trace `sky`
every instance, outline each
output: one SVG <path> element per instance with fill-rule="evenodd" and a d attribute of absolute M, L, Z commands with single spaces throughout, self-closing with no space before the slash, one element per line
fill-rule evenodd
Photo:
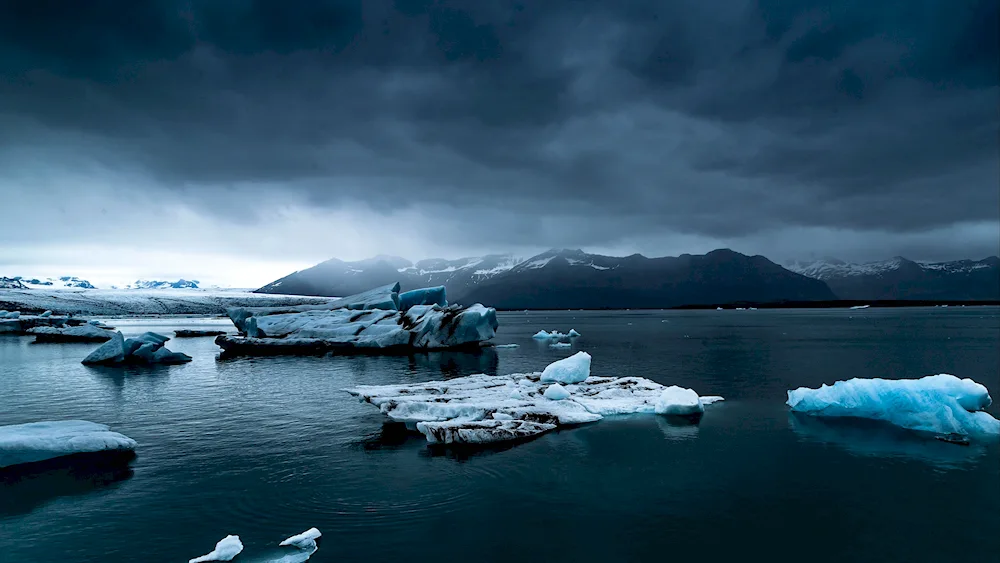
<path fill-rule="evenodd" d="M 350 261 L 384 253 L 416 259 L 512 252 L 523 257 L 556 246 L 609 254 L 678 255 L 724 247 L 781 261 L 831 256 L 856 262 L 903 256 L 917 260 L 977 259 L 1000 253 L 1000 3 L 996 0 L 577 0 L 513 1 L 255 0 L 110 2 L 0 1 L 0 275 L 78 275 L 99 284 L 181 277 L 237 287 L 255 287 L 333 256 Z"/>

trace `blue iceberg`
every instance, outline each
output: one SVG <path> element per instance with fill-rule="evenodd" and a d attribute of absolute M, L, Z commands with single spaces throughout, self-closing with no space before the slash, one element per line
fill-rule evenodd
<path fill-rule="evenodd" d="M 982 385 L 970 379 L 961 379 L 949 374 L 939 374 L 916 379 L 901 380 L 867 379 L 857 378 L 822 386 L 818 389 L 801 388 L 789 391 L 787 403 L 794 412 L 820 417 L 850 417 L 877 420 L 914 431 L 928 433 L 941 437 L 994 437 L 1000 435 L 1000 421 L 984 411 L 992 401 L 987 389 Z"/>
<path fill-rule="evenodd" d="M 437 305 L 444 307 L 448 305 L 444 286 L 437 286 L 428 288 L 416 289 L 399 294 L 398 309 L 405 312 L 415 305 Z"/>

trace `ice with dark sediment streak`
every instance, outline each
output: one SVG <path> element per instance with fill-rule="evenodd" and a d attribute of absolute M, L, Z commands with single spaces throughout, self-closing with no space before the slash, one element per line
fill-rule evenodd
<path fill-rule="evenodd" d="M 560 427 L 595 422 L 606 416 L 637 413 L 671 415 L 697 418 L 705 411 L 704 406 L 723 399 L 719 397 L 700 397 L 693 391 L 661 384 L 639 377 L 598 377 L 590 375 L 590 356 L 583 352 L 555 363 L 544 372 L 495 376 L 480 374 L 443 381 L 397 385 L 359 386 L 345 391 L 375 406 L 388 418 L 422 434 L 431 444 L 483 444 L 527 439 Z"/>
<path fill-rule="evenodd" d="M 877 420 L 907 429 L 939 436 L 978 437 L 995 437 L 1000 435 L 1000 422 L 984 410 L 993 402 L 986 387 L 970 379 L 961 379 L 951 374 L 939 374 L 916 379 L 889 380 L 857 378 L 822 386 L 818 389 L 800 388 L 789 391 L 787 403 L 794 412 L 826 418 L 848 417 Z"/>
<path fill-rule="evenodd" d="M 359 311 L 347 309 L 319 310 L 247 318 L 245 324 L 246 337 L 222 336 L 215 341 L 228 352 L 236 354 L 257 354 L 352 353 L 388 353 L 396 351 L 442 349 L 474 345 L 490 340 L 495 336 L 498 325 L 495 309 L 475 304 L 468 307 L 429 305 L 413 305 L 406 311 L 372 309 Z"/>
<path fill-rule="evenodd" d="M 15 425 L 0 426 L 0 468 L 43 461 L 78 454 L 86 454 L 106 452 L 124 452 L 133 451 L 136 447 L 136 442 L 128 437 L 113 431 L 106 425 L 80 420 L 66 420 L 64 421 L 46 421 Z"/>
<path fill-rule="evenodd" d="M 227 309 L 227 313 L 236 327 L 241 333 L 246 332 L 246 325 L 247 319 L 254 317 L 258 318 L 267 316 L 343 309 L 350 310 L 399 310 L 400 303 L 399 298 L 400 284 L 396 282 L 382 286 L 354 295 L 321 303 L 300 305 L 284 307 L 236 307 Z"/>

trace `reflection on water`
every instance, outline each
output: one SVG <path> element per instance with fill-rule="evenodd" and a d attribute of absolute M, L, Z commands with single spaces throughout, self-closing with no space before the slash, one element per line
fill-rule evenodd
<path fill-rule="evenodd" d="M 906 458 L 918 460 L 943 468 L 956 467 L 976 460 L 986 453 L 985 444 L 974 442 L 968 446 L 944 442 L 922 434 L 877 421 L 847 418 L 819 418 L 789 411 L 789 425 L 801 439 L 837 446 L 854 455 L 893 458 Z"/>
<path fill-rule="evenodd" d="M 666 439 L 672 441 L 680 441 L 693 439 L 698 437 L 699 428 L 697 422 L 692 422 L 681 418 L 660 416 L 655 416 L 658 427 Z"/>
<path fill-rule="evenodd" d="M 0 497 L 0 517 L 27 513 L 59 497 L 84 495 L 132 477 L 134 471 L 127 465 L 134 455 L 97 455 L 70 456 L 46 462 L 0 469 L 0 486 L 2 490 Z"/>

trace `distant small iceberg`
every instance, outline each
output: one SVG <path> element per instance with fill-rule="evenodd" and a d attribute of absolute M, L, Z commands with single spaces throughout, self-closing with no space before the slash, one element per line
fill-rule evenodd
<path fill-rule="evenodd" d="M 35 336 L 35 342 L 105 342 L 112 339 L 114 333 L 89 323 L 71 327 L 38 326 L 27 330 L 27 334 Z"/>
<path fill-rule="evenodd" d="M 870 307 L 869 303 L 864 305 L 858 305 L 850 307 L 851 310 L 855 310 L 866 309 Z"/>

